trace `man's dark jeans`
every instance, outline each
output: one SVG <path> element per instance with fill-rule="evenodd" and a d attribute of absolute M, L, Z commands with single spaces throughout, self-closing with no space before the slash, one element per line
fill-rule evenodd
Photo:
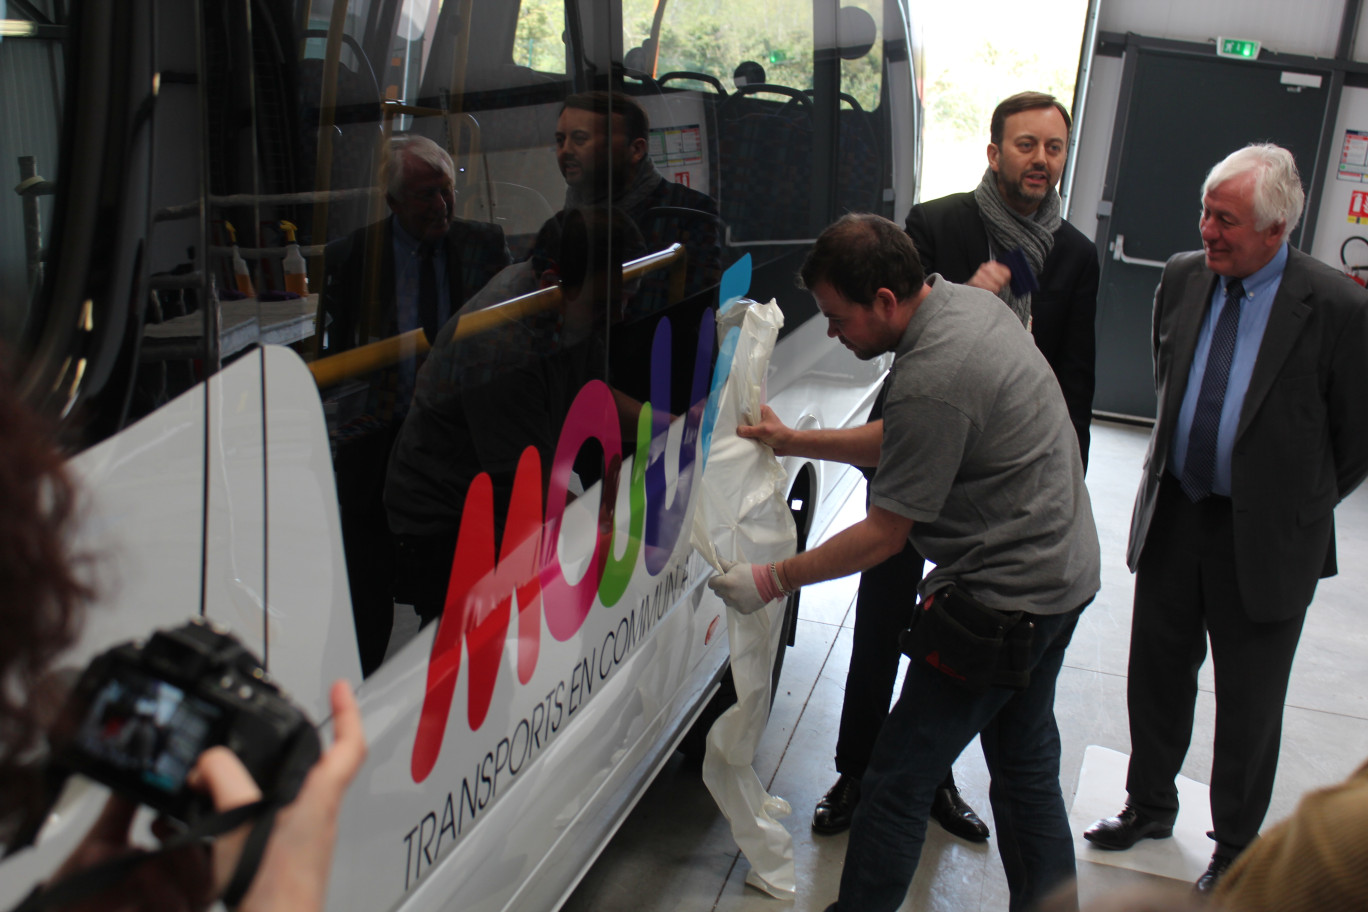
<path fill-rule="evenodd" d="M 1030 683 L 1024 691 L 995 687 L 978 696 L 960 688 L 941 673 L 918 661 L 909 666 L 900 698 L 884 724 L 862 785 L 862 797 L 854 816 L 841 883 L 839 906 L 851 912 L 892 912 L 902 904 L 918 864 L 935 789 L 958 754 L 978 733 L 991 778 L 990 794 L 998 844 L 1010 891 L 1012 912 L 1023 909 L 1076 874 L 1073 843 L 1059 781 L 1060 742 L 1053 710 L 1057 677 L 1082 608 L 1058 616 L 1037 616 Z"/>

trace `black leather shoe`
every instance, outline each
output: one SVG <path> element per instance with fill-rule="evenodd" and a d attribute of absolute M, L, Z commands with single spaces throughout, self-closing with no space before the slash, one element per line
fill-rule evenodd
<path fill-rule="evenodd" d="M 1233 861 L 1232 857 L 1220 854 L 1214 854 L 1206 871 L 1195 883 L 1193 889 L 1197 894 L 1210 894 L 1215 888 Z"/>
<path fill-rule="evenodd" d="M 811 827 L 817 834 L 828 835 L 836 834 L 849 829 L 854 811 L 860 799 L 860 779 L 842 774 L 831 788 L 816 805 Z"/>
<path fill-rule="evenodd" d="M 1098 821 L 1084 833 L 1085 839 L 1102 849 L 1121 850 L 1129 849 L 1142 839 L 1160 839 L 1172 837 L 1173 824 L 1165 824 L 1147 817 L 1128 805 L 1118 815 Z"/>
<path fill-rule="evenodd" d="M 952 834 L 968 841 L 981 843 L 987 841 L 990 835 L 990 830 L 973 809 L 964 800 L 954 785 L 936 789 L 930 815 L 945 829 Z"/>

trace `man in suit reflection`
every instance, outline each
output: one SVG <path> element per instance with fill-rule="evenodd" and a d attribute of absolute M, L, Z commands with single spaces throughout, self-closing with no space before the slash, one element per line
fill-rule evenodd
<path fill-rule="evenodd" d="M 1196 889 L 1212 890 L 1230 863 L 1257 835 L 1269 804 L 1279 753 L 1283 708 L 1294 654 L 1317 580 L 1337 572 L 1333 510 L 1368 474 L 1368 291 L 1287 244 L 1301 215 L 1304 195 L 1292 155 L 1266 143 L 1238 150 L 1213 168 L 1204 183 L 1200 227 L 1203 249 L 1169 259 L 1154 298 L 1153 339 L 1158 410 L 1131 524 L 1128 563 L 1136 578 L 1128 673 L 1128 708 L 1132 749 L 1124 810 L 1093 825 L 1084 836 L 1100 848 L 1122 850 L 1141 839 L 1170 837 L 1179 806 L 1175 781 L 1190 743 L 1199 674 L 1210 640 L 1215 679 L 1216 723 L 1210 794 L 1215 852 Z"/>
<path fill-rule="evenodd" d="M 432 140 L 416 134 L 391 139 L 381 177 L 391 215 L 326 246 L 325 281 L 320 297 L 320 315 L 327 341 L 319 354 L 331 355 L 422 327 L 430 342 L 439 326 L 510 260 L 501 227 L 455 217 L 454 168 L 450 155 Z M 363 403 L 334 430 L 336 480 L 350 587 L 363 671 L 369 674 L 383 659 L 393 619 L 392 598 L 393 547 L 381 499 L 386 464 L 399 426 L 409 408 L 419 359 L 411 356 L 368 376 Z"/>
<path fill-rule="evenodd" d="M 472 293 L 511 261 L 500 226 L 455 217 L 454 162 L 445 150 L 425 136 L 411 134 L 391 139 L 382 176 L 390 216 L 328 245 L 325 254 L 326 272 L 321 304 L 328 333 L 324 354 L 332 354 L 422 327 L 430 343 L 438 329 Z"/>

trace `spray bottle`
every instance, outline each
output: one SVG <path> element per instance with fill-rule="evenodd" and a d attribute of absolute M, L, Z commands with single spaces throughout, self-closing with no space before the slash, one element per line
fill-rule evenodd
<path fill-rule="evenodd" d="M 306 297 L 308 293 L 307 280 L 307 264 L 296 241 L 297 225 L 287 220 L 282 220 L 279 225 L 286 235 L 286 251 L 283 261 L 284 282 L 286 290 L 302 297 Z"/>
<path fill-rule="evenodd" d="M 224 227 L 229 236 L 231 247 L 231 255 L 236 287 L 241 294 L 248 297 L 253 297 L 255 293 L 247 265 L 240 253 L 238 248 L 235 228 L 230 222 L 224 221 Z"/>

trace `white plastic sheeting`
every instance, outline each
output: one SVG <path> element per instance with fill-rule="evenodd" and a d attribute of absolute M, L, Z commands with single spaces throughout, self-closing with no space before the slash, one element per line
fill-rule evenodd
<path fill-rule="evenodd" d="M 719 558 L 762 564 L 794 555 L 797 532 L 786 501 L 787 475 L 768 446 L 736 436 L 736 425 L 757 423 L 765 397 L 765 376 L 783 318 L 777 303 L 760 304 L 741 299 L 718 315 L 721 344 L 714 387 L 721 381 L 720 394 L 709 399 L 716 412 L 715 420 L 704 420 L 713 435 L 701 482 L 701 498 L 695 513 L 693 544 L 719 573 Z M 784 610 L 763 610 L 747 615 L 727 609 L 732 673 L 739 701 L 720 716 L 707 735 L 702 778 L 732 826 L 733 837 L 751 865 L 746 882 L 778 898 L 792 899 L 796 891 L 792 838 L 779 820 L 792 812 L 787 800 L 767 793 L 753 769 L 755 751 L 766 724 L 771 702 L 771 669 L 783 632 Z"/>

